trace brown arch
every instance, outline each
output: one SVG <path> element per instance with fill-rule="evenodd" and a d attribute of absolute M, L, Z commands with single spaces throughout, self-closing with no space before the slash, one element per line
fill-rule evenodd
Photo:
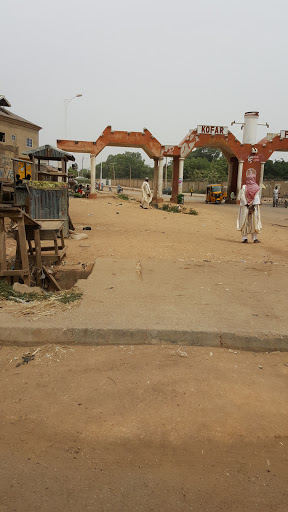
<path fill-rule="evenodd" d="M 57 140 L 57 147 L 65 151 L 84 153 L 89 153 L 96 156 L 107 146 L 140 148 L 144 150 L 149 157 L 154 159 L 160 157 L 162 147 L 160 143 L 151 133 L 148 129 L 144 128 L 142 132 L 114 131 L 111 126 L 107 126 L 103 132 L 95 142 L 66 140 Z"/>

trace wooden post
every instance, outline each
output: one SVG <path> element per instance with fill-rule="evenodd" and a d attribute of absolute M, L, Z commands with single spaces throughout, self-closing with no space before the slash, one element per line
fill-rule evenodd
<path fill-rule="evenodd" d="M 62 251 L 65 247 L 64 235 L 64 231 L 63 226 L 60 231 L 61 241 L 61 249 Z"/>
<path fill-rule="evenodd" d="M 7 270 L 6 253 L 6 238 L 4 221 L 4 217 L 0 217 L 0 270 Z"/>
<path fill-rule="evenodd" d="M 27 247 L 26 240 L 25 225 L 24 220 L 24 216 L 22 215 L 22 216 L 17 218 L 18 230 L 21 259 L 23 273 L 23 277 L 24 283 L 30 286 L 30 279 L 29 264 Z"/>
<path fill-rule="evenodd" d="M 62 173 L 65 173 L 66 171 L 66 162 L 64 158 L 63 159 L 62 157 L 61 162 Z M 66 182 L 66 177 L 67 176 L 63 177 L 65 176 L 62 176 L 62 181 Z"/>
<path fill-rule="evenodd" d="M 35 158 L 36 157 L 32 156 L 32 180 L 35 180 L 35 173 L 36 175 L 35 166 Z"/>
<path fill-rule="evenodd" d="M 41 168 L 41 161 L 39 157 L 38 162 L 38 166 L 37 176 L 36 178 L 38 182 L 39 179 L 39 175 Z"/>
<path fill-rule="evenodd" d="M 58 248 L 58 244 L 57 235 L 54 231 L 53 236 L 54 242 L 55 254 L 58 258 L 59 255 Z"/>
<path fill-rule="evenodd" d="M 34 232 L 35 250 L 36 271 L 36 282 L 37 286 L 41 286 L 41 280 L 40 276 L 42 272 L 42 268 L 41 251 L 40 231 L 39 228 L 38 230 L 37 228 Z"/>

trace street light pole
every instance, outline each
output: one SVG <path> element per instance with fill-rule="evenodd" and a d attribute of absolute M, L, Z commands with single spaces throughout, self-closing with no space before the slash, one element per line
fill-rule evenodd
<path fill-rule="evenodd" d="M 67 112 L 69 103 L 75 98 L 82 97 L 82 94 L 77 94 L 70 99 L 66 99 L 64 100 L 65 114 L 65 140 L 67 137 Z"/>

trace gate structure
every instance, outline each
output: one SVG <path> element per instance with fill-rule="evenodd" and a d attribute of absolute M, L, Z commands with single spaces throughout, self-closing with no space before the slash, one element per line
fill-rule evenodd
<path fill-rule="evenodd" d="M 173 159 L 172 202 L 177 202 L 177 195 L 182 192 L 184 162 L 189 153 L 198 147 L 211 147 L 220 149 L 228 162 L 228 177 L 227 198 L 233 192 L 238 199 L 241 187 L 246 181 L 246 171 L 250 168 L 255 169 L 257 181 L 261 188 L 263 181 L 265 163 L 272 155 L 274 151 L 288 151 L 288 130 L 283 130 L 276 134 L 271 134 L 256 143 L 257 129 L 259 112 L 246 112 L 244 116 L 243 131 L 243 139 L 241 143 L 226 126 L 198 125 L 195 129 L 190 131 L 178 145 L 172 146 L 162 145 L 146 128 L 141 132 L 112 131 L 111 125 L 107 127 L 95 142 L 66 140 L 57 140 L 57 147 L 65 151 L 91 154 L 91 198 L 96 197 L 95 190 L 95 170 L 96 156 L 107 146 L 112 146 L 142 148 L 150 158 L 154 159 L 153 198 L 155 202 L 162 202 L 163 174 L 163 167 L 164 157 L 169 157 Z"/>
<path fill-rule="evenodd" d="M 90 153 L 91 161 L 91 189 L 90 198 L 96 197 L 95 188 L 95 176 L 96 156 L 107 146 L 130 147 L 143 149 L 150 158 L 154 160 L 153 198 L 157 201 L 161 201 L 162 197 L 163 169 L 163 148 L 160 143 L 150 132 L 146 127 L 142 132 L 113 131 L 111 126 L 107 126 L 96 142 L 65 140 L 57 140 L 57 148 L 69 148 L 69 151 L 73 153 L 77 152 L 82 153 Z"/>

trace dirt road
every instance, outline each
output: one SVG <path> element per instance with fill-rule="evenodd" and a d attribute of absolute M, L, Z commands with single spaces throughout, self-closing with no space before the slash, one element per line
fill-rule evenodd
<path fill-rule="evenodd" d="M 220 205 L 204 204 L 202 198 L 198 198 L 187 206 L 187 212 L 192 207 L 197 210 L 198 216 L 176 214 L 152 209 L 148 210 L 140 210 L 138 199 L 128 202 L 117 198 L 113 195 L 99 193 L 97 200 L 72 199 L 70 203 L 71 214 L 75 225 L 81 232 L 83 227 L 88 225 L 92 227 L 92 232 L 88 232 L 89 240 L 77 243 L 73 240 L 69 240 L 69 250 L 67 256 L 67 263 L 75 263 L 78 255 L 84 261 L 94 262 L 96 257 L 137 258 L 176 261 L 180 259 L 194 261 L 210 260 L 224 262 L 234 261 L 239 263 L 243 260 L 262 263 L 267 260 L 286 264 L 287 260 L 288 238 L 288 210 L 283 208 L 274 209 L 270 206 L 264 205 L 261 210 L 263 225 L 263 230 L 260 237 L 262 244 L 257 245 L 249 244 L 244 246 L 240 244 L 241 235 L 236 229 L 236 223 L 238 208 L 233 205 Z"/>
<path fill-rule="evenodd" d="M 60 311 L 56 308 L 42 311 L 43 305 L 28 308 L 9 303 L 1 307 L 2 325 L 9 325 L 17 319 L 24 327 L 41 321 L 41 326 L 49 326 L 53 316 L 53 326 L 95 328 L 131 328 L 174 329 L 248 333 L 252 335 L 269 333 L 286 336 L 288 327 L 286 302 L 288 283 L 287 273 L 288 225 L 288 211 L 283 208 L 276 209 L 266 205 L 262 205 L 263 232 L 260 237 L 262 244 L 241 244 L 240 234 L 236 230 L 237 207 L 230 205 L 205 205 L 202 198 L 196 198 L 192 205 L 198 212 L 197 216 L 172 213 L 154 209 L 146 210 L 141 209 L 137 200 L 124 201 L 112 195 L 99 193 L 96 200 L 72 199 L 70 206 L 71 215 L 78 232 L 87 234 L 88 238 L 80 241 L 69 239 L 67 256 L 61 268 L 71 270 L 96 262 L 93 272 L 88 280 L 78 282 L 85 293 L 76 314 L 74 310 Z M 82 231 L 85 226 L 91 227 L 91 231 Z"/>
<path fill-rule="evenodd" d="M 161 346 L 155 347 L 93 347 L 43 347 L 29 364 L 15 368 L 24 350 L 1 348 L 0 353 L 1 414 L 0 431 L 0 512 L 63 512 L 95 511 L 100 512 L 157 512 L 161 511 L 226 512 L 286 512 L 288 496 L 287 486 L 288 466 L 287 353 L 257 354 L 202 348 Z"/>

